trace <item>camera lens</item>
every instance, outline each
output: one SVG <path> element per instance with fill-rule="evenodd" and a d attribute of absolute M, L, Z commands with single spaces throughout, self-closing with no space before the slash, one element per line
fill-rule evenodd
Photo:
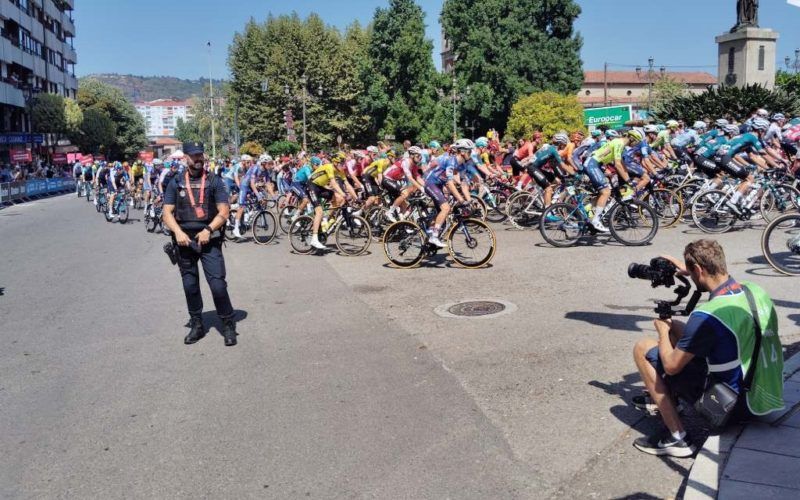
<path fill-rule="evenodd" d="M 649 280 L 651 273 L 651 269 L 649 265 L 641 264 L 631 263 L 628 268 L 628 276 L 631 278 L 641 279 L 645 280 Z"/>

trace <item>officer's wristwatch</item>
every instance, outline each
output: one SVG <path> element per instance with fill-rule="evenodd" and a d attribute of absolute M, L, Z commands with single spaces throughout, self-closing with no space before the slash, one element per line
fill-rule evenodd
<path fill-rule="evenodd" d="M 207 230 L 210 234 L 213 233 L 214 230 L 212 229 L 210 225 L 206 225 L 204 228 L 204 230 Z"/>

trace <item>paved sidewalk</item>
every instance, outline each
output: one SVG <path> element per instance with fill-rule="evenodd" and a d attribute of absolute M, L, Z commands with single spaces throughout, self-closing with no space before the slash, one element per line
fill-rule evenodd
<path fill-rule="evenodd" d="M 717 498 L 725 500 L 761 498 L 784 499 L 800 499 L 800 412 L 794 407 L 800 403 L 800 354 L 794 356 L 785 363 L 784 374 L 786 378 L 784 389 L 785 410 L 771 415 L 759 423 L 752 423 L 742 426 L 734 426 L 718 436 L 709 437 L 697 457 L 688 478 L 685 499 L 690 500 Z"/>

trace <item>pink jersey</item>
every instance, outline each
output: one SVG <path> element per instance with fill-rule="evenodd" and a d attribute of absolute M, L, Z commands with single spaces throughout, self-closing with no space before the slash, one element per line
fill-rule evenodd
<path fill-rule="evenodd" d="M 791 142 L 800 142 L 800 125 L 795 125 L 784 132 L 783 135 L 784 140 L 787 140 Z"/>

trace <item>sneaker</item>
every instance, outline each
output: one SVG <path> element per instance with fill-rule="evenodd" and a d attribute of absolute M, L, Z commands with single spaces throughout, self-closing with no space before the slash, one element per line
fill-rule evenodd
<path fill-rule="evenodd" d="M 732 212 L 733 212 L 737 215 L 741 215 L 741 211 L 737 203 L 735 203 L 731 200 L 730 199 L 725 203 L 726 207 L 730 208 Z"/>
<path fill-rule="evenodd" d="M 552 214 L 548 214 L 545 218 L 545 221 L 548 222 L 554 223 L 556 222 L 560 222 L 562 219 Z"/>
<path fill-rule="evenodd" d="M 241 238 L 243 237 L 240 231 L 240 229 L 239 227 L 235 227 L 233 231 L 233 235 L 237 238 Z"/>
<path fill-rule="evenodd" d="M 658 415 L 659 411 L 657 405 L 647 391 L 644 391 L 643 394 L 632 397 L 632 405 L 637 409 L 645 412 L 653 416 Z M 682 403 L 678 402 L 676 409 L 679 414 L 683 413 L 684 407 Z"/>
<path fill-rule="evenodd" d="M 648 437 L 642 437 L 635 440 L 633 444 L 635 448 L 641 451 L 652 455 L 661 456 L 669 456 L 679 458 L 685 458 L 694 455 L 696 447 L 689 442 L 688 435 L 682 439 L 675 439 L 666 429 L 660 434 Z"/>
<path fill-rule="evenodd" d="M 446 245 L 436 236 L 430 235 L 427 242 L 439 248 L 445 248 Z"/>
<path fill-rule="evenodd" d="M 315 248 L 321 250 L 325 250 L 327 247 L 321 243 L 316 235 L 313 235 L 311 241 L 310 240 L 310 245 Z"/>
<path fill-rule="evenodd" d="M 594 228 L 597 231 L 601 233 L 610 233 L 610 230 L 603 224 L 601 220 L 597 219 L 593 219 L 590 223 Z"/>
<path fill-rule="evenodd" d="M 234 203 L 230 205 L 230 209 L 233 210 L 237 210 L 239 208 L 239 204 L 238 203 Z"/>
<path fill-rule="evenodd" d="M 388 210 L 387 210 L 385 214 L 385 218 L 390 222 L 393 223 L 397 222 L 397 218 L 395 212 L 396 211 L 392 208 Z"/>

